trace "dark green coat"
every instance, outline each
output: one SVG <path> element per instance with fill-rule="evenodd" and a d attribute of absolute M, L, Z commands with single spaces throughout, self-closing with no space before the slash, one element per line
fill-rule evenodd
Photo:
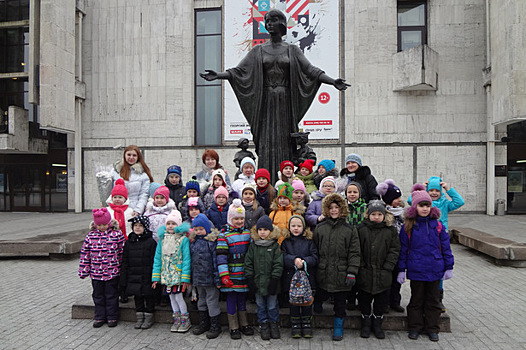
<path fill-rule="evenodd" d="M 314 231 L 313 240 L 318 249 L 319 260 L 316 277 L 318 287 L 330 292 L 335 292 L 350 291 L 352 287 L 345 286 L 347 273 L 357 275 L 360 262 L 360 248 L 357 234 L 350 225 L 346 223 L 346 218 L 340 218 L 335 220 L 331 218 L 326 218 L 323 222 L 318 225 Z"/>
<path fill-rule="evenodd" d="M 271 279 L 274 278 L 280 280 L 283 272 L 283 257 L 279 245 L 276 240 L 272 239 L 273 243 L 268 246 L 257 245 L 255 241 L 251 242 L 245 257 L 245 267 L 244 272 L 247 279 L 252 278 L 256 285 L 258 294 L 265 296 L 269 294 L 267 290 Z M 279 292 L 279 282 L 277 291 Z"/>
<path fill-rule="evenodd" d="M 359 289 L 374 295 L 384 291 L 390 288 L 392 283 L 392 271 L 397 266 L 400 250 L 400 241 L 396 229 L 392 226 L 387 226 L 385 222 L 377 223 L 366 220 L 356 228 L 360 242 L 361 256 L 360 268 L 357 280 L 357 284 Z"/>

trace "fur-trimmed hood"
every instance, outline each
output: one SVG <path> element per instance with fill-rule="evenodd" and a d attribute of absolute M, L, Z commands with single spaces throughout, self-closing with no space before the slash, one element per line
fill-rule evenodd
<path fill-rule="evenodd" d="M 217 240 L 219 234 L 219 230 L 215 228 L 212 228 L 210 233 L 207 234 L 202 238 L 208 241 L 213 242 Z M 192 234 L 191 232 L 189 236 L 190 241 L 195 241 L 197 235 L 196 234 L 194 230 L 192 230 Z"/>
<path fill-rule="evenodd" d="M 161 207 L 156 207 L 154 204 L 154 199 L 150 198 L 146 206 L 146 210 L 148 211 L 152 211 L 157 213 L 166 211 L 170 212 L 174 209 L 176 209 L 175 202 L 170 198 L 166 205 L 165 205 Z"/>
<path fill-rule="evenodd" d="M 405 218 L 414 219 L 418 218 L 418 213 L 416 208 L 412 206 L 410 206 L 405 209 L 405 213 L 404 214 Z M 430 213 L 429 216 L 431 219 L 439 219 L 441 215 L 440 209 L 436 207 L 431 207 Z"/>
<path fill-rule="evenodd" d="M 120 230 L 120 228 L 118 222 L 114 219 L 112 219 L 109 226 L 109 229 L 116 231 Z M 97 229 L 95 223 L 94 225 L 94 221 L 91 221 L 89 225 L 89 230 L 95 230 Z"/>
<path fill-rule="evenodd" d="M 280 236 L 281 232 L 281 230 L 275 225 L 273 225 L 273 229 L 269 236 L 265 239 L 268 240 L 275 240 L 277 241 Z M 257 225 L 254 225 L 251 229 L 251 236 L 252 240 L 256 241 L 261 240 L 257 232 Z"/>
<path fill-rule="evenodd" d="M 292 211 L 298 214 L 303 215 L 305 214 L 306 208 L 305 206 L 300 203 L 292 200 L 290 206 L 292 207 Z M 278 198 L 275 198 L 273 202 L 272 202 L 270 206 L 270 210 L 284 210 L 283 208 L 279 206 L 278 202 Z"/>
<path fill-rule="evenodd" d="M 180 233 L 185 234 L 189 232 L 191 227 L 189 223 L 185 222 L 182 223 L 182 224 L 176 227 L 175 226 L 174 232 L 176 233 Z M 166 227 L 164 224 L 163 226 L 159 227 L 157 233 L 159 239 L 162 239 L 167 232 Z"/>
<path fill-rule="evenodd" d="M 140 174 L 144 173 L 144 169 L 140 162 L 135 163 L 135 164 L 130 166 L 136 173 Z M 119 174 L 122 169 L 124 162 L 123 160 L 117 160 L 113 165 L 114 169 L 117 174 Z"/>
<path fill-rule="evenodd" d="M 322 201 L 322 213 L 326 218 L 330 218 L 329 208 L 330 204 L 335 203 L 340 207 L 340 213 L 339 218 L 344 219 L 348 218 L 349 212 L 348 206 L 345 199 L 340 194 L 336 193 L 333 193 L 326 196 L 325 197 Z"/>

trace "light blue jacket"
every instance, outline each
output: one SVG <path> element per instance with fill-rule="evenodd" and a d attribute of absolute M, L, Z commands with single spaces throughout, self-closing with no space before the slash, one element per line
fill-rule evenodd
<path fill-rule="evenodd" d="M 191 258 L 189 242 L 190 242 L 186 234 L 190 227 L 187 223 L 183 223 L 183 224 L 175 228 L 175 234 L 182 234 L 182 240 L 178 252 L 174 252 L 171 258 L 171 262 L 175 267 L 176 273 L 180 273 L 180 280 L 182 284 L 184 282 L 191 283 Z M 161 282 L 161 275 L 164 273 L 171 273 L 168 271 L 163 271 L 162 266 L 163 265 L 162 258 L 162 249 L 164 237 L 167 232 L 166 228 L 163 224 L 157 231 L 159 239 L 156 249 L 152 273 L 152 282 L 156 281 Z M 181 256 L 181 263 L 178 262 L 180 254 Z"/>
<path fill-rule="evenodd" d="M 441 192 L 441 196 L 439 199 L 432 201 L 432 206 L 436 207 L 441 211 L 441 215 L 439 220 L 449 234 L 448 221 L 448 213 L 461 207 L 465 204 L 465 202 L 461 195 L 453 188 L 450 188 L 446 193 L 451 199 L 447 199 L 442 189 Z M 411 196 L 408 199 L 408 204 L 411 204 Z"/>

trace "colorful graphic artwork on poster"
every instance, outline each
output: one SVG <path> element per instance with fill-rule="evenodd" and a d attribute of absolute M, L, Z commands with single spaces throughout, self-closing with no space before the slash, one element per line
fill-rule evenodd
<path fill-rule="evenodd" d="M 339 12 L 338 1 L 328 0 L 319 0 L 315 2 L 308 0 L 225 0 L 224 10 L 225 16 L 224 34 L 224 69 L 235 67 L 254 46 L 265 42 L 269 37 L 264 24 L 264 15 L 270 10 L 274 8 L 281 10 L 287 17 L 287 34 L 284 40 L 299 47 L 312 64 L 322 68 L 330 76 L 340 76 L 339 67 Z M 301 131 L 310 132 L 309 139 L 339 139 L 339 119 L 340 101 L 339 92 L 333 86 L 322 84 L 315 99 L 307 113 L 298 126 Z M 225 84 L 224 103 L 224 139 L 228 141 L 236 141 L 241 137 L 251 138 L 250 127 L 242 113 L 237 100 L 229 84 Z"/>

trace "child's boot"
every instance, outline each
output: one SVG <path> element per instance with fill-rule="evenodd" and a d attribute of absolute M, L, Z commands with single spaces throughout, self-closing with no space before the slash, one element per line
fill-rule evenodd
<path fill-rule="evenodd" d="M 302 316 L 301 319 L 302 323 L 301 324 L 301 330 L 303 337 L 308 338 L 312 338 L 313 335 L 312 330 L 311 324 L 312 320 L 312 316 Z"/>
<path fill-rule="evenodd" d="M 237 313 L 233 314 L 234 315 L 227 314 L 228 316 L 228 320 L 230 332 L 231 339 L 241 339 L 241 335 L 239 327 L 238 317 Z"/>
<path fill-rule="evenodd" d="M 183 333 L 187 332 L 191 327 L 191 321 L 190 323 L 189 313 L 187 312 L 188 313 L 181 314 L 181 318 L 180 325 L 178 329 L 178 332 Z"/>
<path fill-rule="evenodd" d="M 247 316 L 247 311 L 239 311 L 239 316 L 240 330 L 242 334 L 247 336 L 252 335 L 254 335 L 254 331 L 252 327 L 250 325 L 249 327 Z"/>
<path fill-rule="evenodd" d="M 382 328 L 383 318 L 384 320 L 383 315 L 381 316 L 377 316 L 373 315 L 372 318 L 373 330 L 375 335 L 377 339 L 383 339 L 385 338 L 385 334 Z"/>
<path fill-rule="evenodd" d="M 360 337 L 364 338 L 368 338 L 370 337 L 371 329 L 371 315 L 366 315 L 362 314 L 361 317 L 361 326 Z"/>
<path fill-rule="evenodd" d="M 291 334 L 292 338 L 300 338 L 302 333 L 301 321 L 300 317 L 291 317 Z"/>
<path fill-rule="evenodd" d="M 143 312 L 136 312 L 136 323 L 134 326 L 135 329 L 141 329 L 143 322 L 144 324 L 145 317 L 145 313 Z"/>
<path fill-rule="evenodd" d="M 207 333 L 207 338 L 210 339 L 214 339 L 216 338 L 220 335 L 221 331 L 221 325 L 220 318 L 221 314 L 218 315 L 210 318 L 210 323 L 211 323 L 209 331 Z"/>
<path fill-rule="evenodd" d="M 334 321 L 333 326 L 334 327 L 333 331 L 333 335 L 332 339 L 335 341 L 341 341 L 343 338 L 343 328 L 344 318 L 334 317 Z"/>
<path fill-rule="evenodd" d="M 271 336 L 270 326 L 268 322 L 264 322 L 260 323 L 260 335 L 262 340 L 270 340 Z"/>
<path fill-rule="evenodd" d="M 194 335 L 200 335 L 206 332 L 210 329 L 210 319 L 208 313 L 208 311 L 199 311 L 199 323 L 198 327 L 195 327 L 192 331 Z"/>
<path fill-rule="evenodd" d="M 172 332 L 178 332 L 179 326 L 180 328 L 181 318 L 181 313 L 179 312 L 174 312 L 173 314 L 174 322 L 170 330 Z"/>
<path fill-rule="evenodd" d="M 272 339 L 280 339 L 280 333 L 279 326 L 278 322 L 270 322 L 270 334 Z"/>
<path fill-rule="evenodd" d="M 147 329 L 151 328 L 154 323 L 154 313 L 145 313 L 144 323 L 142 324 L 141 329 Z"/>

